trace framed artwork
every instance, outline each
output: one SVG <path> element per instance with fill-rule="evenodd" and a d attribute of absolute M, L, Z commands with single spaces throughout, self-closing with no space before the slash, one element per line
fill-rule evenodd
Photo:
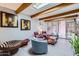
<path fill-rule="evenodd" d="M 18 27 L 18 23 L 17 16 L 16 15 L 4 12 L 1 12 L 1 27 L 5 27 L 16 28 Z"/>
<path fill-rule="evenodd" d="M 30 30 L 31 28 L 31 24 L 30 20 L 21 19 L 21 30 Z"/>

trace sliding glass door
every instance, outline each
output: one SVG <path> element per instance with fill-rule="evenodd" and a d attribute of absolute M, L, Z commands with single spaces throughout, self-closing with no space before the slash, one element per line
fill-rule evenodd
<path fill-rule="evenodd" d="M 54 21 L 53 23 L 52 21 L 52 34 L 57 36 L 58 34 L 58 21 Z"/>
<path fill-rule="evenodd" d="M 79 37 L 79 16 L 77 20 L 76 18 L 76 33 Z"/>
<path fill-rule="evenodd" d="M 48 25 L 48 33 L 50 33 L 54 35 L 56 35 L 60 38 L 64 38 L 71 39 L 73 37 L 74 37 L 75 34 L 79 34 L 79 21 L 77 24 L 76 22 L 78 21 L 73 19 L 69 20 L 65 19 L 67 20 L 61 20 L 49 22 L 47 25 Z"/>
<path fill-rule="evenodd" d="M 66 28 L 67 34 L 66 32 L 67 38 L 68 39 L 70 39 L 74 37 L 76 30 L 75 32 L 76 28 L 76 25 L 75 20 L 67 20 L 66 23 Z"/>
<path fill-rule="evenodd" d="M 59 38 L 66 38 L 66 24 L 65 20 L 60 20 L 59 23 L 59 33 L 58 34 Z"/>
<path fill-rule="evenodd" d="M 58 21 L 53 21 L 51 22 L 50 22 L 46 25 L 48 25 L 47 31 L 48 33 L 54 35 L 52 36 L 57 36 L 58 34 Z"/>

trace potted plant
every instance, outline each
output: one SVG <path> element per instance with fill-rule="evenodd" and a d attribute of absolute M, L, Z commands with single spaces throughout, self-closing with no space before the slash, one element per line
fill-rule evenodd
<path fill-rule="evenodd" d="M 75 35 L 73 39 L 70 40 L 70 42 L 74 48 L 76 55 L 79 56 L 79 36 Z"/>

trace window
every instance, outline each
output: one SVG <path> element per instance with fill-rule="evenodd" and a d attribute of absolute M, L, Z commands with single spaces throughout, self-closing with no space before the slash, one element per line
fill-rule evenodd
<path fill-rule="evenodd" d="M 50 3 L 37 3 L 33 5 L 35 6 L 34 7 L 37 9 L 39 9 L 49 4 Z"/>
<path fill-rule="evenodd" d="M 66 28 L 67 34 L 66 32 L 67 36 L 67 39 L 70 39 L 74 37 L 75 33 L 75 23 L 74 19 L 72 20 L 67 20 L 66 23 Z"/>

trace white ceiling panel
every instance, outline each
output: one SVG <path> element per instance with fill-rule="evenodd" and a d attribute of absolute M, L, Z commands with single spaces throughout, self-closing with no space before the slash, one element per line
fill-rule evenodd
<path fill-rule="evenodd" d="M 75 4 L 71 5 L 67 7 L 57 10 L 53 12 L 48 13 L 43 15 L 38 16 L 38 18 L 42 18 L 48 16 L 54 15 L 62 13 L 69 11 L 76 9 L 78 9 L 79 8 L 79 4 Z"/>
<path fill-rule="evenodd" d="M 47 5 L 46 6 L 39 9 L 37 9 L 33 6 L 37 3 L 35 3 L 31 4 L 28 8 L 24 9 L 21 13 L 26 15 L 30 15 L 30 16 L 39 12 L 47 9 L 51 7 L 53 7 L 62 3 L 51 3 Z M 40 15 L 37 17 L 34 18 L 41 18 L 49 16 L 58 14 L 62 13 L 76 9 L 78 9 L 79 8 L 79 4 L 73 4 L 71 5 L 61 9 L 59 9 L 55 11 L 53 11 L 49 13 Z M 0 3 L 1 8 L 2 7 L 5 7 L 10 9 L 15 10 L 19 7 L 20 7 L 22 3 Z"/>
<path fill-rule="evenodd" d="M 23 3 L 0 3 L 0 6 L 3 7 L 14 10 L 15 10 Z"/>
<path fill-rule="evenodd" d="M 32 5 L 36 4 L 34 2 L 33 4 L 21 12 L 22 13 L 26 14 L 27 15 L 32 15 L 39 12 L 47 9 L 54 6 L 61 4 L 62 3 L 51 3 L 47 5 L 46 6 L 39 9 L 37 9 Z"/>

